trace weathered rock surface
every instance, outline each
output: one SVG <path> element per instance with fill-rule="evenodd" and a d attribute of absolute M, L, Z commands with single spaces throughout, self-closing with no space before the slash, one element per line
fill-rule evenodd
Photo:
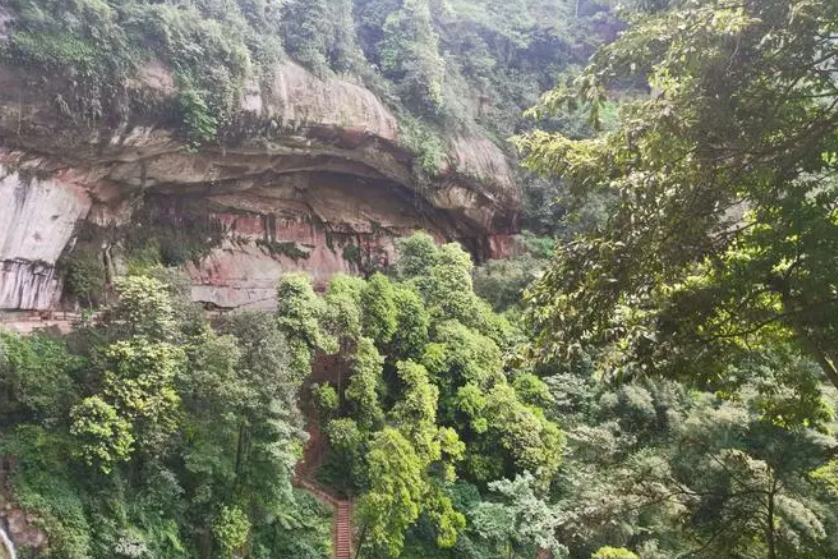
<path fill-rule="evenodd" d="M 41 519 L 33 513 L 28 513 L 17 506 L 12 497 L 11 493 L 8 489 L 8 478 L 12 471 L 12 460 L 5 457 L 0 457 L 0 526 L 18 551 L 43 550 L 48 547 L 48 539 L 45 533 L 39 526 Z M 7 554 L 2 542 L 0 542 L 0 558 L 5 558 Z"/>
<path fill-rule="evenodd" d="M 339 129 L 345 132 L 367 134 L 393 142 L 397 140 L 398 124 L 396 119 L 374 94 L 359 86 L 336 79 L 320 80 L 298 65 L 290 61 L 285 61 L 280 65 L 269 93 L 263 99 L 257 87 L 245 96 L 242 108 L 246 111 L 259 113 L 262 117 L 279 118 L 282 123 L 298 129 L 309 125 Z"/>
<path fill-rule="evenodd" d="M 4 511 L 3 518 L 8 526 L 6 530 L 10 538 L 17 549 L 40 550 L 46 548 L 48 544 L 48 540 L 44 531 L 37 527 L 39 520 L 36 515 L 26 513 L 22 510 L 18 509 L 13 509 Z"/>
<path fill-rule="evenodd" d="M 72 83 L 28 74 L 17 68 L 0 66 L 0 309 L 38 309 L 55 307 L 63 285 L 55 267 L 62 253 L 70 251 L 79 228 L 86 222 L 108 228 L 127 224 L 139 208 L 152 203 L 166 210 L 176 222 L 181 201 L 205 201 L 208 217 L 224 225 L 224 238 L 207 256 L 184 267 L 192 279 L 195 299 L 226 308 L 270 303 L 276 280 L 284 270 L 305 270 L 321 282 L 337 271 L 351 272 L 393 259 L 394 238 L 422 228 L 442 239 L 459 239 L 479 258 L 503 252 L 508 236 L 516 232 L 520 195 L 512 168 L 503 152 L 486 138 L 458 137 L 450 139 L 448 158 L 434 183 L 420 187 L 412 170 L 415 156 L 399 144 L 397 119 L 377 97 L 363 87 L 333 78 L 322 80 L 288 60 L 275 69 L 271 83 L 250 83 L 240 97 L 240 109 L 222 131 L 220 144 L 191 149 L 177 134 L 177 117 L 173 113 L 174 79 L 164 66 L 150 63 L 107 107 L 91 106 Z"/>
<path fill-rule="evenodd" d="M 55 274 L 54 265 L 72 237 L 78 221 L 86 216 L 91 206 L 91 200 L 84 189 L 57 174 L 45 179 L 24 176 L 0 164 L 0 308 L 49 308 L 57 304 L 62 284 Z"/>

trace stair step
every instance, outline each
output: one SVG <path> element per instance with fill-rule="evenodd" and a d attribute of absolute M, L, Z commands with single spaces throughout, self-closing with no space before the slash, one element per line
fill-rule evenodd
<path fill-rule="evenodd" d="M 352 534 L 351 525 L 352 507 L 350 502 L 335 500 L 334 535 L 334 559 L 352 559 Z"/>

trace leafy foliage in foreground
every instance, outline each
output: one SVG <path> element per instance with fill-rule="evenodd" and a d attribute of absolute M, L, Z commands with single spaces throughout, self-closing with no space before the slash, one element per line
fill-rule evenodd
<path fill-rule="evenodd" d="M 835 495 L 831 488 L 835 439 L 833 386 L 838 386 L 835 364 L 835 157 L 838 126 L 835 33 L 838 13 L 832 3 L 754 0 L 736 4 L 708 1 L 645 4 L 635 24 L 614 43 L 600 50 L 584 73 L 546 96 L 538 113 L 588 108 L 594 123 L 609 99 L 609 89 L 636 78 L 647 80 L 649 95 L 622 105 L 619 126 L 596 137 L 582 138 L 542 130 L 518 138 L 532 172 L 561 175 L 564 187 L 578 200 L 609 199 L 610 214 L 561 244 L 553 263 L 528 294 L 527 311 L 534 342 L 529 356 L 542 363 L 556 416 L 566 429 L 570 452 L 556 489 L 565 519 L 557 530 L 574 557 L 637 555 L 644 558 L 687 556 L 753 558 L 834 556 Z"/>
<path fill-rule="evenodd" d="M 634 374 L 656 371 L 693 377 L 718 378 L 726 365 L 758 346 L 787 345 L 817 361 L 828 380 L 838 387 L 835 285 L 838 269 L 838 224 L 835 219 L 838 124 L 835 33 L 838 16 L 834 2 L 752 0 L 734 5 L 719 1 L 691 2 L 651 14 L 602 51 L 569 90 L 562 87 L 545 98 L 546 109 L 563 107 L 579 98 L 600 107 L 609 85 L 639 72 L 648 79 L 653 96 L 625 105 L 621 127 L 595 139 L 577 140 L 540 131 L 520 138 L 528 167 L 537 172 L 561 174 L 578 196 L 605 190 L 615 197 L 614 212 L 602 229 L 568 242 L 531 297 L 532 317 L 542 351 L 568 361 L 593 351 L 603 373 Z"/>

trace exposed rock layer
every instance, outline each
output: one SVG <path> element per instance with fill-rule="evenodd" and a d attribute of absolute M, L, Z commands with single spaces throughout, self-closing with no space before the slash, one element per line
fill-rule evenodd
<path fill-rule="evenodd" d="M 60 294 L 61 284 L 55 273 L 54 266 L 57 260 L 71 239 L 78 222 L 88 214 L 92 202 L 85 190 L 56 176 L 45 179 L 21 176 L 18 172 L 10 171 L 0 163 L 0 308 L 21 308 L 28 309 L 49 308 L 56 305 Z"/>
<path fill-rule="evenodd" d="M 393 257 L 393 238 L 422 228 L 442 239 L 460 239 L 478 258 L 498 254 L 507 246 L 505 239 L 515 231 L 520 198 L 511 167 L 498 147 L 484 138 L 456 137 L 449 141 L 449 155 L 434 183 L 420 187 L 413 172 L 414 155 L 399 144 L 397 118 L 367 89 L 336 79 L 320 80 L 293 62 L 284 62 L 275 69 L 271 84 L 249 84 L 240 97 L 240 108 L 221 132 L 222 144 L 190 149 L 176 132 L 173 95 L 177 94 L 171 74 L 159 64 L 148 64 L 120 97 L 92 112 L 81 92 L 61 80 L 32 76 L 16 68 L 0 68 L 0 308 L 25 309 L 52 308 L 60 297 L 62 282 L 55 268 L 61 255 L 71 249 L 77 231 L 84 221 L 106 227 L 125 225 L 139 207 L 152 203 L 166 210 L 175 222 L 182 200 L 206 201 L 207 216 L 224 225 L 224 239 L 204 257 L 184 267 L 192 279 L 195 299 L 223 307 L 264 304 L 271 300 L 276 279 L 285 270 L 304 269 L 321 282 L 337 271 L 356 272 L 361 267 L 385 263 Z M 139 109 L 136 98 L 147 100 Z"/>
<path fill-rule="evenodd" d="M 0 558 L 7 559 L 15 557 L 15 549 L 29 551 L 42 551 L 48 548 L 48 540 L 42 528 L 42 519 L 35 514 L 27 512 L 17 506 L 7 488 L 8 484 L 8 478 L 11 473 L 13 460 L 0 456 L 0 527 L 3 531 L 0 540 Z"/>

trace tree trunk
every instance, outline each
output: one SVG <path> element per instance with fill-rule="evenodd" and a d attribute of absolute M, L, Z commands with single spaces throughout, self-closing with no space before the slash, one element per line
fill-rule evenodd
<path fill-rule="evenodd" d="M 237 475 L 242 471 L 246 459 L 247 449 L 248 427 L 247 422 L 241 422 L 237 437 L 235 466 L 234 470 Z"/>
<path fill-rule="evenodd" d="M 838 389 L 838 370 L 833 359 L 825 352 L 821 350 L 819 346 L 804 329 L 799 324 L 794 324 L 794 329 L 798 339 L 803 347 L 815 360 L 823 371 L 829 382 Z"/>
<path fill-rule="evenodd" d="M 771 479 L 768 494 L 767 512 L 766 533 L 766 540 L 768 548 L 768 559 L 777 559 L 776 549 L 775 532 L 776 528 L 775 523 L 775 502 L 776 482 L 771 475 Z"/>
<path fill-rule="evenodd" d="M 355 559 L 359 558 L 362 546 L 364 542 L 366 535 L 368 524 L 365 523 L 362 527 L 359 538 L 355 555 Z"/>
<path fill-rule="evenodd" d="M 784 287 L 780 292 L 784 311 L 788 317 L 785 321 L 792 329 L 801 346 L 820 366 L 830 383 L 838 389 L 838 368 L 832 358 L 813 337 L 801 321 L 796 307 L 792 302 L 787 290 Z"/>

